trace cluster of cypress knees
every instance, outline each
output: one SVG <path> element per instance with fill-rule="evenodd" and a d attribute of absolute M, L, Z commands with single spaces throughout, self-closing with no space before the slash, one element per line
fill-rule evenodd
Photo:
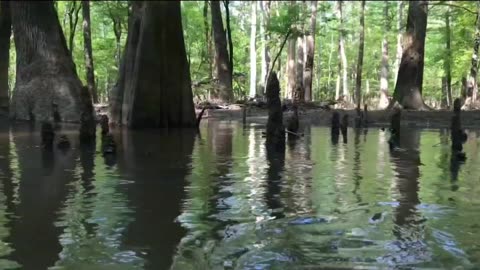
<path fill-rule="evenodd" d="M 299 119 L 297 106 L 293 104 L 293 115 L 287 121 L 284 127 L 281 104 L 279 95 L 280 91 L 280 87 L 278 79 L 275 72 L 272 72 L 268 80 L 266 92 L 267 96 L 267 105 L 269 115 L 265 134 L 267 138 L 267 145 L 272 143 L 274 144 L 283 143 L 287 132 L 289 136 L 295 137 L 302 136 L 302 134 L 297 133 L 299 128 Z M 452 145 L 452 157 L 461 160 L 465 160 L 466 156 L 463 150 L 463 144 L 467 139 L 467 135 L 462 128 L 461 119 L 461 101 L 458 97 L 453 104 L 453 114 L 450 128 Z M 344 142 L 346 142 L 349 119 L 348 113 L 344 115 L 340 121 L 340 113 L 336 111 L 332 113 L 331 126 L 331 130 L 332 140 L 337 141 L 341 130 Z M 400 131 L 401 109 L 396 107 L 394 110 L 390 120 L 390 128 L 391 136 L 388 142 L 391 150 L 399 146 L 400 138 Z M 364 105 L 364 110 L 356 109 L 357 115 L 355 118 L 355 127 L 368 127 L 367 105 Z M 244 124 L 245 122 L 245 110 L 244 112 Z"/>
<path fill-rule="evenodd" d="M 58 114 L 54 112 L 54 125 L 49 121 L 42 122 L 41 129 L 41 133 L 42 145 L 45 149 L 52 150 L 54 145 L 56 134 L 60 132 L 61 129 Z M 102 140 L 102 150 L 103 154 L 116 154 L 116 145 L 113 136 L 110 132 L 109 125 L 109 119 L 107 115 L 101 115 L 99 122 L 101 128 Z M 96 134 L 96 128 L 97 124 L 92 114 L 89 116 L 82 114 L 79 137 L 81 143 L 90 143 L 95 142 Z M 59 150 L 67 150 L 72 146 L 66 135 L 62 134 L 58 138 L 56 145 Z"/>

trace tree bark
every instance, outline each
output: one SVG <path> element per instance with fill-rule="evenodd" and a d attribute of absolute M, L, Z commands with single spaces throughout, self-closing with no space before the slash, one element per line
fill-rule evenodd
<path fill-rule="evenodd" d="M 216 79 L 218 79 L 218 91 L 214 91 L 211 96 L 215 99 L 221 102 L 229 102 L 233 100 L 232 79 L 230 67 L 229 55 L 227 49 L 227 40 L 226 33 L 223 27 L 222 17 L 221 13 L 220 4 L 218 1 L 211 1 L 211 6 L 212 28 L 214 42 L 215 48 L 215 57 Z"/>
<path fill-rule="evenodd" d="M 140 10 L 142 6 L 142 1 L 134 1 L 132 2 L 131 12 L 129 13 L 127 39 L 123 57 L 121 61 L 118 79 L 110 94 L 110 121 L 115 124 L 127 123 L 127 115 L 122 112 L 128 110 L 128 108 L 123 108 L 124 100 L 129 104 L 130 92 L 125 92 L 126 80 L 126 74 L 132 74 L 134 69 L 136 59 L 135 57 L 137 49 L 140 31 L 141 18 L 141 14 Z"/>
<path fill-rule="evenodd" d="M 384 8 L 384 21 L 385 25 L 382 43 L 382 57 L 381 62 L 380 85 L 380 95 L 378 107 L 380 109 L 384 109 L 389 106 L 388 93 L 388 40 L 387 36 L 390 32 L 390 26 L 388 6 L 388 1 L 385 1 Z"/>
<path fill-rule="evenodd" d="M 303 38 L 305 37 L 299 36 L 301 37 L 297 37 L 297 42 L 296 63 L 296 75 L 294 93 L 293 98 L 295 102 L 299 102 L 304 100 L 303 74 L 304 64 L 304 45 Z"/>
<path fill-rule="evenodd" d="M 398 4 L 397 11 L 397 43 L 396 56 L 396 60 L 394 66 L 395 83 L 397 81 L 397 77 L 400 64 L 402 58 L 403 50 L 403 46 L 402 42 L 403 36 L 402 28 L 404 24 L 403 23 L 403 16 L 404 2 L 405 1 L 401 0 L 396 3 Z"/>
<path fill-rule="evenodd" d="M 469 75 L 468 80 L 468 86 L 469 90 L 467 93 L 467 100 L 465 104 L 466 107 L 471 107 L 473 108 L 477 99 L 478 86 L 477 84 L 478 64 L 478 60 L 479 54 L 478 54 L 480 43 L 480 2 L 477 1 L 477 12 L 475 32 L 474 41 L 473 52 L 471 60 L 471 66 Z"/>
<path fill-rule="evenodd" d="M 92 98 L 94 103 L 98 103 L 98 98 L 95 83 L 94 68 L 92 48 L 91 32 L 90 13 L 90 2 L 87 0 L 82 0 L 83 29 L 84 43 L 84 52 L 86 73 L 87 83 L 88 90 Z"/>
<path fill-rule="evenodd" d="M 76 73 L 74 64 L 68 48 L 53 5 L 53 1 L 34 2 L 12 1 L 10 3 L 17 61 L 15 90 L 13 92 L 10 115 L 13 119 L 28 120 L 48 120 L 52 117 L 54 105 L 56 105 L 62 121 L 71 121 L 78 122 L 82 109 L 80 101 L 80 93 L 82 85 Z"/>
<path fill-rule="evenodd" d="M 0 109 L 1 113 L 8 113 L 9 103 L 9 86 L 8 82 L 9 68 L 9 57 L 11 30 L 11 26 L 10 5 L 8 1 L 0 1 Z"/>
<path fill-rule="evenodd" d="M 70 30 L 69 37 L 69 49 L 73 56 L 74 43 L 74 39 L 78 22 L 79 17 L 78 15 L 81 8 L 81 4 L 80 6 L 79 4 L 77 8 L 77 2 L 72 0 L 70 8 L 68 12 Z"/>
<path fill-rule="evenodd" d="M 317 9 L 317 1 L 311 1 L 311 6 L 310 29 L 310 33 L 306 37 L 306 60 L 305 64 L 304 77 L 303 79 L 304 83 L 305 101 L 311 101 L 313 96 L 312 91 L 312 81 L 314 66 L 315 42 L 316 21 Z"/>
<path fill-rule="evenodd" d="M 362 75 L 363 64 L 364 50 L 364 43 L 365 21 L 365 0 L 362 0 L 361 4 L 360 25 L 359 49 L 358 53 L 356 82 L 356 99 L 357 109 L 360 109 L 361 105 L 361 101 L 362 97 L 361 97 Z"/>
<path fill-rule="evenodd" d="M 451 82 L 452 78 L 451 71 L 451 63 L 452 59 L 451 54 L 452 56 L 451 47 L 451 33 L 450 24 L 451 8 L 452 7 L 448 6 L 447 11 L 445 15 L 445 20 L 446 26 L 445 31 L 446 31 L 445 35 L 446 39 L 446 57 L 445 61 L 446 87 L 445 104 L 448 108 L 451 106 L 452 102 L 452 95 Z"/>
<path fill-rule="evenodd" d="M 109 8 L 109 14 L 111 21 L 112 19 L 113 29 L 114 33 L 116 42 L 116 52 L 115 56 L 116 58 L 117 66 L 120 70 L 121 60 L 121 46 L 122 26 L 122 19 L 118 16 L 113 14 Z M 107 5 L 108 7 L 108 3 L 107 1 Z"/>
<path fill-rule="evenodd" d="M 252 98 L 256 96 L 256 20 L 256 11 L 257 2 L 253 1 L 251 4 L 251 23 L 250 44 L 250 85 L 249 96 Z"/>
<path fill-rule="evenodd" d="M 428 1 L 410 1 L 409 6 L 407 23 L 404 46 L 401 63 L 399 69 L 393 98 L 391 105 L 396 101 L 406 109 L 420 110 L 429 109 L 423 102 L 422 94 L 422 90 L 424 63 L 424 51 L 426 32 L 428 9 Z"/>
<path fill-rule="evenodd" d="M 136 14 L 132 15 L 131 27 L 124 60 L 124 78 L 120 78 L 120 82 L 123 82 L 123 90 L 122 123 L 130 128 L 158 128 L 195 127 L 196 123 L 191 86 L 191 82 L 186 55 L 181 19 L 180 2 L 153 2 L 143 1 L 134 3 L 140 6 L 134 9 Z"/>
<path fill-rule="evenodd" d="M 342 8 L 343 6 L 343 2 L 344 1 L 341 0 L 337 1 L 337 3 L 336 8 L 337 6 L 336 14 L 340 24 L 339 29 L 340 27 L 339 40 L 339 57 L 341 70 L 342 82 L 342 93 L 344 100 L 349 101 L 350 97 L 348 89 L 348 85 L 347 60 L 345 49 L 345 31 L 343 23 L 343 12 Z"/>

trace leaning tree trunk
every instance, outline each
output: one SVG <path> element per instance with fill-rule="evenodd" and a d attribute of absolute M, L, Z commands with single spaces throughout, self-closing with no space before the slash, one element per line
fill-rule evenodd
<path fill-rule="evenodd" d="M 471 65 L 470 72 L 467 83 L 468 88 L 467 96 L 467 100 L 465 103 L 465 107 L 474 107 L 477 97 L 478 87 L 477 83 L 478 67 L 478 60 L 479 54 L 478 54 L 480 43 L 480 2 L 477 0 L 477 13 L 475 33 L 474 40 L 473 52 L 471 60 Z"/>
<path fill-rule="evenodd" d="M 256 96 L 256 20 L 256 11 L 257 2 L 253 1 L 251 5 L 251 23 L 250 44 L 250 85 L 249 96 L 252 98 Z"/>
<path fill-rule="evenodd" d="M 306 37 L 306 57 L 305 68 L 303 76 L 305 101 L 312 101 L 312 81 L 314 66 L 315 42 L 316 17 L 317 11 L 317 1 L 311 1 L 311 7 L 312 11 L 310 21 L 310 33 Z"/>
<path fill-rule="evenodd" d="M 0 109 L 2 113 L 8 113 L 9 101 L 9 84 L 8 86 L 9 60 L 10 41 L 11 33 L 11 20 L 9 2 L 7 1 L 0 1 Z"/>
<path fill-rule="evenodd" d="M 429 109 L 425 104 L 422 97 L 422 90 L 424 63 L 424 51 L 426 32 L 428 9 L 428 1 L 410 1 L 409 6 L 406 32 L 404 38 L 404 48 L 401 62 L 398 73 L 397 80 L 393 97 L 394 98 L 390 105 L 397 102 L 406 109 L 420 110 Z"/>
<path fill-rule="evenodd" d="M 83 0 L 82 3 L 83 27 L 84 45 L 84 54 L 85 60 L 86 74 L 88 90 L 92 98 L 94 103 L 98 103 L 98 98 L 96 88 L 95 86 L 94 67 L 92 49 L 91 33 L 90 12 L 90 2 L 87 0 Z"/>
<path fill-rule="evenodd" d="M 227 49 L 227 38 L 225 30 L 223 26 L 221 11 L 219 1 L 211 1 L 211 6 L 212 28 L 214 42 L 215 48 L 215 62 L 216 74 L 218 81 L 218 85 L 219 89 L 212 94 L 212 98 L 222 102 L 229 102 L 233 100 L 232 81 L 230 66 L 229 55 Z"/>
<path fill-rule="evenodd" d="M 380 84 L 380 97 L 378 107 L 380 109 L 384 109 L 389 106 L 388 95 L 388 39 L 387 37 L 390 32 L 390 26 L 388 6 L 388 1 L 385 1 L 384 5 L 384 30 L 382 44 L 382 57 L 381 61 Z"/>
<path fill-rule="evenodd" d="M 124 95 L 122 110 L 122 123 L 130 128 L 151 128 L 193 127 L 196 125 L 190 77 L 185 48 L 181 19 L 180 2 L 151 2 L 143 1 L 134 3 L 140 8 L 134 8 L 135 12 L 131 21 L 124 63 L 124 70 L 119 81 L 122 82 Z"/>
<path fill-rule="evenodd" d="M 15 88 L 13 92 L 10 114 L 13 119 L 30 120 L 49 120 L 52 116 L 54 105 L 58 106 L 58 111 L 62 121 L 73 121 L 78 122 L 81 114 L 80 93 L 82 85 L 76 73 L 75 68 L 54 8 L 53 1 L 34 2 L 10 1 L 17 62 Z"/>
<path fill-rule="evenodd" d="M 362 75 L 363 64 L 364 50 L 364 35 L 365 29 L 364 25 L 365 25 L 364 21 L 365 11 L 365 0 L 363 0 L 361 3 L 360 25 L 359 49 L 358 53 L 356 82 L 356 99 L 357 109 L 360 109 L 361 103 L 361 95 Z"/>

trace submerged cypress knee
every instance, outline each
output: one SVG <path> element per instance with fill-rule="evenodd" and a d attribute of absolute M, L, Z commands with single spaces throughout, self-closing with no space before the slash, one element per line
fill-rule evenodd
<path fill-rule="evenodd" d="M 293 113 L 291 117 L 288 118 L 287 123 L 287 130 L 291 132 L 297 133 L 297 132 L 299 128 L 299 123 L 298 108 L 296 104 L 294 104 L 292 110 L 293 108 Z"/>
<path fill-rule="evenodd" d="M 344 143 L 347 143 L 347 136 L 348 126 L 349 118 L 348 114 L 346 114 L 342 117 L 342 121 L 340 127 Z"/>
<path fill-rule="evenodd" d="M 109 133 L 109 119 L 107 115 L 102 115 L 100 119 L 100 123 L 102 135 L 105 135 Z"/>
<path fill-rule="evenodd" d="M 116 152 L 116 145 L 114 140 L 112 134 L 108 133 L 110 134 L 106 134 L 106 136 L 102 138 L 102 148 L 103 154 L 115 154 Z"/>
<path fill-rule="evenodd" d="M 466 140 L 467 136 L 465 132 L 462 130 L 461 123 L 461 104 L 460 99 L 456 98 L 454 102 L 453 111 L 454 115 L 452 116 L 451 123 L 451 129 L 452 151 L 452 155 L 456 156 L 462 159 L 466 158 L 464 153 L 462 153 L 463 149 L 463 144 Z"/>
<path fill-rule="evenodd" d="M 266 133 L 267 137 L 267 144 L 279 144 L 284 146 L 285 142 L 285 132 L 283 124 L 283 115 L 280 98 L 279 96 L 280 92 L 280 85 L 276 73 L 272 72 L 268 79 L 266 90 L 267 99 L 268 115 L 267 129 Z"/>
<path fill-rule="evenodd" d="M 395 110 L 393 114 L 392 115 L 390 125 L 391 136 L 388 142 L 390 146 L 390 148 L 393 148 L 399 144 L 400 132 L 400 130 L 401 110 L 399 108 L 395 108 Z"/>

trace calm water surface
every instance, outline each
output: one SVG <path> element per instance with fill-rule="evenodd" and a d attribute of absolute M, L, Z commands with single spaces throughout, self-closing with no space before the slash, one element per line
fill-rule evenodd
<path fill-rule="evenodd" d="M 464 269 L 480 269 L 480 161 L 477 133 L 469 130 L 469 138 L 464 146 L 468 160 L 462 164 L 451 158 L 448 130 L 402 130 L 400 149 L 391 152 L 387 143 L 390 134 L 378 129 L 359 130 L 349 129 L 347 140 L 331 141 L 329 128 L 312 126 L 303 128 L 304 137 L 287 144 L 284 152 L 266 151 L 262 135 L 263 127 L 252 125 L 245 128 L 237 122 L 204 121 L 200 138 L 191 132 L 115 132 L 119 153 L 114 157 L 102 156 L 100 137 L 95 145 L 80 147 L 75 135 L 65 130 L 73 143 L 71 150 L 48 152 L 41 149 L 39 132 L 26 126 L 0 126 L 0 269 L 288 269 Z"/>

